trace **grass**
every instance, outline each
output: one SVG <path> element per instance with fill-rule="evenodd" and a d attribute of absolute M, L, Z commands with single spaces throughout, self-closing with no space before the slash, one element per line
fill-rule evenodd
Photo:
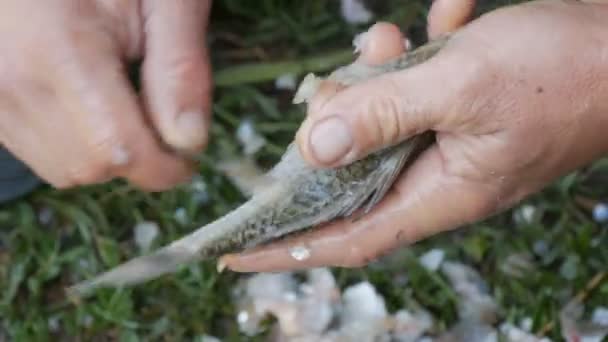
<path fill-rule="evenodd" d="M 158 247 L 222 215 L 243 201 L 243 197 L 213 166 L 220 156 L 239 155 L 239 147 L 234 138 L 237 125 L 244 117 L 253 118 L 258 131 L 274 142 L 258 153 L 257 159 L 267 167 L 275 163 L 303 118 L 303 109 L 289 105 L 292 93 L 275 90 L 272 80 L 283 73 L 326 69 L 348 62 L 351 38 L 365 28 L 349 25 L 340 19 L 337 1 L 323 0 L 305 1 L 269 0 L 255 1 L 226 0 L 215 2 L 211 32 L 211 45 L 218 86 L 215 97 L 212 142 L 200 161 L 200 175 L 207 189 L 182 187 L 162 194 L 146 194 L 120 181 L 62 192 L 44 188 L 22 200 L 2 206 L 0 212 L 0 335 L 15 341 L 62 340 L 195 340 L 205 334 L 215 335 L 226 341 L 252 340 L 238 334 L 230 298 L 232 288 L 239 276 L 231 273 L 217 274 L 213 263 L 196 264 L 178 273 L 129 290 L 103 290 L 92 300 L 75 306 L 63 297 L 63 287 L 108 268 L 138 254 L 132 238 L 132 227 L 143 220 L 157 221 L 161 228 L 161 237 L 153 246 Z M 605 184 L 608 161 L 599 161 L 592 166 L 562 179 L 543 192 L 528 199 L 525 203 L 536 206 L 535 218 L 529 222 L 513 220 L 513 210 L 463 230 L 432 238 L 367 267 L 353 270 L 334 269 L 340 284 L 345 285 L 364 279 L 371 281 L 385 295 L 390 311 L 417 302 L 431 309 L 444 327 L 454 323 L 456 298 L 441 276 L 426 271 L 416 263 L 417 256 L 432 247 L 444 247 L 449 257 L 474 265 L 489 283 L 503 310 L 503 318 L 515 322 L 524 317 L 533 317 L 535 332 L 556 321 L 559 309 L 608 264 L 608 230 L 591 219 L 589 213 L 575 201 L 575 196 L 604 199 L 608 194 Z M 419 43 L 423 38 L 426 2 L 388 0 L 374 6 L 383 19 L 399 23 Z M 518 277 L 507 275 L 501 269 L 512 254 L 528 254 L 535 266 Z M 608 282 L 600 282 L 584 300 L 589 307 L 608 304 Z M 549 337 L 559 340 L 559 323 L 548 330 Z M 487 1 L 483 11 L 510 1 Z M 547 251 L 538 255 L 533 253 L 541 240 Z M 399 277 L 407 273 L 408 286 L 403 286 Z"/>

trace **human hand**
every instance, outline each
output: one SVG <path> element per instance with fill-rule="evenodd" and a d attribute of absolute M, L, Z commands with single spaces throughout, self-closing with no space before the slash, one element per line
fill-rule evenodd
<path fill-rule="evenodd" d="M 415 134 L 429 130 L 435 131 L 437 141 L 403 174 L 383 201 L 371 212 L 355 222 L 348 219 L 340 220 L 292 238 L 239 254 L 225 256 L 221 262 L 234 271 L 278 271 L 324 266 L 362 266 L 400 246 L 485 218 L 513 205 L 528 195 L 539 190 L 557 178 L 605 154 L 608 149 L 608 139 L 605 134 L 608 124 L 608 32 L 607 6 L 565 1 L 537 1 L 495 11 L 472 22 L 454 34 L 447 46 L 428 62 L 407 70 L 385 75 L 345 89 L 333 89 L 315 97 L 309 108 L 308 116 L 296 137 L 303 156 L 315 167 L 333 167 L 351 162 L 381 148 L 398 143 Z M 293 246 L 304 246 L 310 250 L 310 257 L 302 261 L 291 258 L 289 250 Z M 378 40 L 367 48 L 380 48 Z M 400 43 L 398 38 L 392 38 L 392 47 Z"/>
<path fill-rule="evenodd" d="M 133 1 L 101 0 L 88 1 L 72 0 L 41 1 L 31 0 L 8 0 L 0 4 L 0 38 L 4 44 L 0 59 L 0 143 L 31 167 L 35 173 L 55 187 L 60 188 L 103 182 L 116 177 L 122 177 L 147 190 L 164 190 L 191 177 L 193 166 L 180 154 L 197 152 L 206 145 L 211 93 L 211 77 L 204 37 L 211 1 L 188 0 L 178 1 L 152 0 Z M 127 76 L 126 63 L 143 57 L 141 99 L 132 89 Z"/>

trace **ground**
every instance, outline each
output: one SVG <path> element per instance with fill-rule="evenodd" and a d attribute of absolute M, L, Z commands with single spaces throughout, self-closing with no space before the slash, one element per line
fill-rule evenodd
<path fill-rule="evenodd" d="M 161 233 L 153 246 L 158 247 L 222 215 L 243 201 L 243 195 L 213 167 L 220 156 L 239 156 L 240 148 L 233 135 L 242 119 L 250 118 L 259 132 L 271 140 L 255 157 L 265 166 L 272 165 L 281 154 L 303 117 L 303 109 L 289 104 L 292 92 L 275 89 L 274 79 L 284 73 L 326 69 L 350 61 L 352 37 L 367 26 L 347 24 L 339 14 L 339 1 L 323 0 L 306 1 L 264 0 L 258 1 L 226 0 L 215 2 L 211 28 L 211 45 L 217 83 L 211 144 L 200 160 L 200 179 L 197 186 L 184 187 L 160 194 L 143 193 L 122 182 L 59 192 L 45 187 L 25 199 L 0 207 L 0 335 L 16 341 L 69 337 L 80 340 L 109 338 L 130 341 L 157 339 L 171 341 L 190 339 L 207 334 L 229 341 L 251 340 L 237 333 L 231 290 L 239 275 L 228 272 L 218 275 L 212 262 L 194 265 L 178 273 L 126 291 L 103 290 L 90 301 L 75 305 L 63 297 L 63 287 L 117 264 L 140 253 L 133 242 L 133 227 L 140 221 L 158 222 Z M 493 295 L 501 305 L 503 319 L 517 323 L 524 317 L 532 317 L 534 332 L 549 326 L 548 335 L 557 341 L 560 337 L 558 315 L 561 307 L 604 270 L 608 262 L 608 228 L 592 220 L 590 210 L 580 203 L 607 195 L 606 182 L 607 161 L 600 162 L 561 179 L 543 192 L 528 199 L 520 207 L 465 229 L 433 238 L 404 250 L 385 260 L 360 269 L 334 271 L 342 286 L 367 278 L 385 296 L 389 310 L 395 310 L 415 300 L 430 309 L 445 327 L 455 320 L 455 296 L 442 276 L 427 271 L 417 263 L 417 257 L 432 248 L 444 248 L 449 258 L 475 266 L 489 283 Z M 376 1 L 374 11 L 383 19 L 398 23 L 419 44 L 424 38 L 424 20 L 428 1 Z M 608 304 L 608 282 L 599 281 L 583 300 L 588 308 Z M 513 254 L 528 256 L 534 268 L 521 270 L 519 277 L 504 267 Z M 485 1 L 481 12 L 513 1 Z M 513 218 L 516 213 L 530 213 L 536 209 L 523 219 Z M 405 275 L 408 286 L 402 284 Z"/>

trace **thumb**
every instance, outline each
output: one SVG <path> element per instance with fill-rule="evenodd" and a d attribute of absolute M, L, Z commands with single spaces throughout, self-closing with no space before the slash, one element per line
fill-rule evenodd
<path fill-rule="evenodd" d="M 438 128 L 444 120 L 442 113 L 447 113 L 447 105 L 457 91 L 458 81 L 457 68 L 449 67 L 454 64 L 453 58 L 436 56 L 424 63 L 412 68 L 380 76 L 349 87 L 339 92 L 321 105 L 312 105 L 308 107 L 316 112 L 308 114 L 297 135 L 297 142 L 304 157 L 311 164 L 318 167 L 333 167 L 348 164 L 378 150 L 398 143 L 418 133 Z"/>
<path fill-rule="evenodd" d="M 207 140 L 211 95 L 211 75 L 204 33 L 207 27 L 208 16 L 211 6 L 211 0 L 183 0 L 177 1 L 155 0 L 146 0 L 142 2 L 145 37 L 145 57 L 143 65 L 142 82 L 145 102 L 152 121 L 164 142 L 172 148 L 184 152 L 196 153 L 206 144 Z"/>

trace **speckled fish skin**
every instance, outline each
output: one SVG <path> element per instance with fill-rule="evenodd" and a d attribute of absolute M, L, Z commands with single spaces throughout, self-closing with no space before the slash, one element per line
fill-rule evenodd
<path fill-rule="evenodd" d="M 268 186 L 256 190 L 248 201 L 228 214 L 155 252 L 149 255 L 135 258 L 98 276 L 69 288 L 70 295 L 83 296 L 100 287 L 117 287 L 135 285 L 178 270 L 182 265 L 228 253 L 241 251 L 338 218 L 350 217 L 356 211 L 363 215 L 373 208 L 384 196 L 402 170 L 413 161 L 418 153 L 432 143 L 434 137 L 432 132 L 427 132 L 411 138 L 399 144 L 374 153 L 363 159 L 342 167 L 331 169 L 316 169 L 309 166 L 303 159 L 294 143 L 290 145 L 281 160 L 266 176 Z M 338 69 L 326 78 L 347 86 L 384 73 L 407 68 L 426 61 L 442 48 L 448 40 L 447 36 L 435 40 L 388 63 L 373 67 L 355 63 Z M 306 102 L 315 92 L 321 79 L 309 74 L 303 81 L 294 99 L 295 103 Z"/>

